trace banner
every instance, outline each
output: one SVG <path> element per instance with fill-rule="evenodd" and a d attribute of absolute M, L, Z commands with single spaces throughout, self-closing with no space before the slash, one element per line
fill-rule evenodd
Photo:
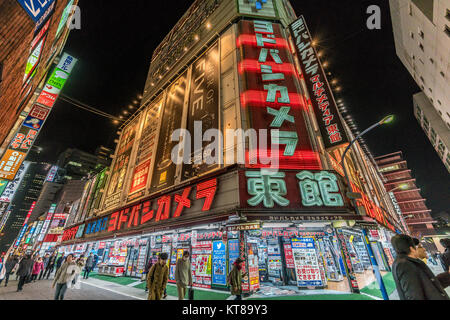
<path fill-rule="evenodd" d="M 220 241 L 214 241 L 213 244 L 212 271 L 212 285 L 226 285 L 227 270 L 226 265 L 226 246 L 224 242 Z"/>
<path fill-rule="evenodd" d="M 0 201 L 5 202 L 11 203 L 13 201 L 15 193 L 17 189 L 21 183 L 27 171 L 30 164 L 30 162 L 26 161 L 21 165 L 21 166 L 17 173 L 17 174 L 14 179 L 15 180 L 9 181 L 9 182 L 0 197 Z"/>
<path fill-rule="evenodd" d="M 179 143 L 171 139 L 173 131 L 182 128 L 182 118 L 187 85 L 187 71 L 168 88 L 166 95 L 166 100 L 162 117 L 162 124 L 157 149 L 151 184 L 150 193 L 154 193 L 161 190 L 169 187 L 173 185 L 175 181 L 176 165 L 172 162 L 171 157 L 172 150 Z"/>
<path fill-rule="evenodd" d="M 147 160 L 147 161 L 136 167 L 134 171 L 129 194 L 132 194 L 138 191 L 145 189 L 145 188 L 147 184 L 150 165 L 150 160 Z"/>
<path fill-rule="evenodd" d="M 132 151 L 136 136 L 137 128 L 139 122 L 137 118 L 136 120 L 125 128 L 121 136 L 120 142 L 114 164 L 111 170 L 111 179 L 110 179 L 104 203 L 104 209 L 116 206 L 120 203 L 120 198 L 125 182 L 126 175 Z"/>
<path fill-rule="evenodd" d="M 349 140 L 346 134 L 338 111 L 336 105 L 333 94 L 316 52 L 312 44 L 312 38 L 303 16 L 289 26 L 292 36 L 293 36 L 298 59 L 304 79 L 317 120 L 323 140 L 326 149 L 337 147 L 349 142 Z"/>
<path fill-rule="evenodd" d="M 182 174 L 182 181 L 201 175 L 218 167 L 218 160 L 211 164 L 207 164 L 204 158 L 204 154 L 210 154 L 212 151 L 205 148 L 213 142 L 218 143 L 218 141 L 200 141 L 207 130 L 214 129 L 219 129 L 219 118 L 218 114 L 219 110 L 219 56 L 218 43 L 208 50 L 202 57 L 193 64 L 190 88 L 189 109 L 187 119 L 187 129 L 191 136 L 190 148 L 191 154 L 190 153 L 191 164 L 187 164 L 183 163 Z M 202 123 L 201 129 L 195 127 L 194 122 Z M 218 154 L 212 154 L 209 156 L 218 158 Z M 196 144 L 196 140 L 200 142 Z"/>

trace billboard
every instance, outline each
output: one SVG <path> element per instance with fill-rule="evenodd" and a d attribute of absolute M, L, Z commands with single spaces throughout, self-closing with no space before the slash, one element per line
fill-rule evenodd
<path fill-rule="evenodd" d="M 303 16 L 289 26 L 294 41 L 299 63 L 303 76 L 317 120 L 317 121 L 326 149 L 337 147 L 349 142 L 349 140 L 345 132 L 336 104 L 333 94 L 315 49 L 312 44 L 312 38 Z"/>
<path fill-rule="evenodd" d="M 150 160 L 147 160 L 135 168 L 129 193 L 132 194 L 141 190 L 145 189 L 145 188 L 147 184 L 150 165 Z"/>
<path fill-rule="evenodd" d="M 182 181 L 201 175 L 218 167 L 218 161 L 212 164 L 206 164 L 204 157 L 204 152 L 208 153 L 207 146 L 213 141 L 203 141 L 197 145 L 195 137 L 201 135 L 202 138 L 206 132 L 211 129 L 218 129 L 219 127 L 219 63 L 219 50 L 217 42 L 198 60 L 193 65 L 190 87 L 189 106 L 187 120 L 187 129 L 191 134 L 191 140 L 190 144 L 191 148 L 190 160 L 190 164 L 183 163 L 181 177 Z M 195 122 L 202 124 L 200 130 L 195 126 Z M 219 155 L 210 155 L 216 157 Z"/>
<path fill-rule="evenodd" d="M 23 83 L 25 83 L 30 79 L 37 67 L 40 61 L 47 35 L 47 31 L 49 27 L 50 21 L 48 21 L 38 34 L 32 41 L 30 51 L 30 55 L 27 62 L 24 76 Z"/>
<path fill-rule="evenodd" d="M 167 90 L 164 109 L 162 116 L 162 125 L 160 131 L 157 148 L 150 190 L 150 194 L 156 192 L 171 186 L 175 183 L 176 164 L 172 162 L 171 157 L 172 150 L 179 143 L 171 140 L 172 134 L 175 130 L 182 128 L 182 118 L 187 87 L 187 70 L 183 75 L 178 78 Z"/>
<path fill-rule="evenodd" d="M 238 66 L 242 84 L 241 101 L 242 112 L 248 120 L 249 126 L 260 134 L 259 146 L 246 153 L 246 166 L 252 168 L 264 168 L 273 165 L 268 160 L 278 157 L 278 168 L 283 169 L 303 169 L 320 170 L 322 167 L 317 153 L 313 151 L 304 116 L 304 110 L 306 106 L 304 98 L 297 86 L 298 77 L 292 59 L 288 44 L 281 25 L 267 21 L 246 21 L 242 20 L 238 23 L 239 33 L 237 45 L 242 56 Z M 261 144 L 261 132 L 267 132 L 267 140 L 265 146 Z"/>
<path fill-rule="evenodd" d="M 118 205 L 120 201 L 120 197 L 124 186 L 128 167 L 136 136 L 139 120 L 137 119 L 125 128 L 121 136 L 117 153 L 111 171 L 111 176 L 106 194 L 106 197 L 104 203 L 104 209 L 106 209 Z"/>
<path fill-rule="evenodd" d="M 258 17 L 277 18 L 278 16 L 275 3 L 275 0 L 238 0 L 238 9 L 240 14 L 243 15 Z"/>

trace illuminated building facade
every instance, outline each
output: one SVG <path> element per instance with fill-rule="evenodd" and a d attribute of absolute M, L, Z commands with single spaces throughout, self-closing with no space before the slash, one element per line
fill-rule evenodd
<path fill-rule="evenodd" d="M 412 235 L 416 237 L 419 237 L 436 234 L 432 224 L 435 222 L 431 215 L 431 211 L 426 205 L 426 200 L 420 195 L 420 189 L 416 185 L 416 179 L 413 178 L 411 171 L 407 166 L 407 162 L 403 158 L 402 152 L 393 153 L 375 158 L 380 170 L 385 179 L 386 192 L 393 192 L 396 200 L 399 206 Z"/>
<path fill-rule="evenodd" d="M 244 292 L 263 292 L 270 287 L 265 284 L 294 285 L 300 288 L 315 287 L 358 292 L 358 282 L 368 276 L 373 278 L 372 267 L 364 240 L 365 232 L 381 270 L 387 271 L 393 259 L 388 237 L 400 228 L 394 212 L 384 196 L 384 186 L 370 156 L 363 153 L 357 142 L 345 160 L 353 190 L 361 194 L 361 199 L 356 200 L 357 212 L 346 195 L 347 188 L 340 163 L 343 152 L 352 137 L 350 130 L 341 117 L 303 17 L 297 17 L 288 1 L 244 1 L 202 0 L 194 3 L 154 52 L 142 99 L 142 106 L 120 129 L 120 136 L 111 167 L 105 174 L 105 182 L 98 208 L 92 211 L 85 208 L 94 187 L 86 187 L 79 208 L 66 226 L 60 250 L 79 253 L 94 251 L 101 257 L 100 274 L 139 276 L 148 260 L 162 252 L 169 252 L 170 282 L 174 281 L 173 274 L 176 261 L 185 250 L 191 251 L 194 287 L 226 289 L 226 275 L 237 257 L 244 257 L 249 276 L 244 285 Z M 301 257 L 312 256 L 307 268 Z"/>

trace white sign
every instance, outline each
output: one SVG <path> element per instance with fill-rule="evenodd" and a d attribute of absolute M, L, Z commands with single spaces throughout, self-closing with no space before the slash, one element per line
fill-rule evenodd
<path fill-rule="evenodd" d="M 18 172 L 15 177 L 14 180 L 10 181 L 7 186 L 0 198 L 1 203 L 2 202 L 12 202 L 13 199 L 17 189 L 21 183 L 30 164 L 30 162 L 26 161 L 24 161 L 24 162 L 20 168 L 19 168 Z"/>

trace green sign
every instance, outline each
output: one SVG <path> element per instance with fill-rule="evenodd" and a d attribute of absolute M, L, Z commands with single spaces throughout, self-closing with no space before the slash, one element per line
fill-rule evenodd
<path fill-rule="evenodd" d="M 8 180 L 0 179 L 0 196 L 1 196 L 6 188 L 7 185 L 9 181 Z"/>
<path fill-rule="evenodd" d="M 70 14 L 72 10 L 71 11 L 74 0 L 71 0 L 65 8 L 62 14 L 60 22 L 58 26 L 58 27 L 55 38 L 58 38 L 63 28 L 66 24 Z"/>
<path fill-rule="evenodd" d="M 48 85 L 52 86 L 60 90 L 62 90 L 63 87 L 66 81 L 69 76 L 69 74 L 58 68 L 55 68 L 49 80 L 48 81 Z"/>

